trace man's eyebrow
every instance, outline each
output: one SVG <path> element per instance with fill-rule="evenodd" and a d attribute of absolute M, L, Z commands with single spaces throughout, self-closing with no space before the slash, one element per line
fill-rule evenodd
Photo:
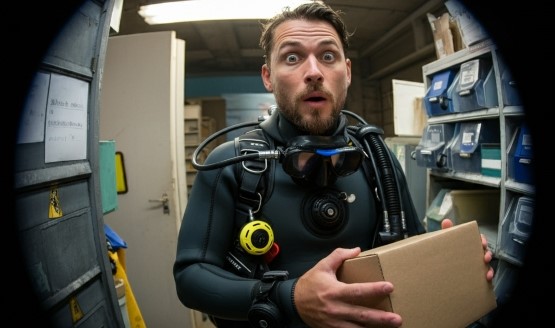
<path fill-rule="evenodd" d="M 319 44 L 320 46 L 323 45 L 333 45 L 339 47 L 340 47 L 340 44 L 334 39 L 333 39 L 329 38 L 331 39 L 326 39 L 321 41 Z"/>
<path fill-rule="evenodd" d="M 286 41 L 282 43 L 281 43 L 278 49 L 279 50 L 280 50 L 287 47 L 296 47 L 301 45 L 301 42 L 297 41 Z"/>

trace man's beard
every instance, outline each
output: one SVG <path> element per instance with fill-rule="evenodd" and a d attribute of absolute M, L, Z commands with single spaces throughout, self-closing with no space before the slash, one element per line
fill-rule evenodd
<path fill-rule="evenodd" d="M 341 111 L 345 103 L 345 95 L 340 95 L 340 98 L 336 99 L 331 93 L 317 85 L 308 88 L 302 95 L 294 96 L 282 93 L 280 90 L 276 90 L 275 96 L 278 107 L 283 116 L 294 125 L 301 132 L 310 135 L 327 135 L 332 133 L 336 126 Z M 323 116 L 320 110 L 314 109 L 310 109 L 308 113 L 311 119 L 305 119 L 297 107 L 301 103 L 303 98 L 308 94 L 317 91 L 324 92 L 328 100 L 331 100 L 333 106 L 331 116 Z"/>

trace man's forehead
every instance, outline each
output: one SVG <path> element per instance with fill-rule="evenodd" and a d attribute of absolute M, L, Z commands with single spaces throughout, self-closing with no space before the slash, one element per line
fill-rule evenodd
<path fill-rule="evenodd" d="M 327 22 L 318 20 L 290 20 L 279 25 L 276 29 L 274 35 L 274 43 L 278 49 L 280 44 L 298 41 L 305 41 L 310 39 L 321 40 L 325 39 L 328 44 L 332 40 L 339 44 L 340 44 L 340 39 L 337 33 L 331 24 Z"/>

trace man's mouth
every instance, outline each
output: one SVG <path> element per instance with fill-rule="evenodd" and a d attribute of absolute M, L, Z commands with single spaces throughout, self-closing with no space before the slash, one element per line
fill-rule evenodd
<path fill-rule="evenodd" d="M 323 102 L 327 100 L 325 93 L 321 92 L 312 92 L 310 93 L 304 97 L 303 96 L 303 101 L 312 103 Z"/>

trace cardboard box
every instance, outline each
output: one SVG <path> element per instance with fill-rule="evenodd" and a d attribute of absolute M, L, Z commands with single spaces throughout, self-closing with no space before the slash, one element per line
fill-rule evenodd
<path fill-rule="evenodd" d="M 432 31 L 436 50 L 436 54 L 438 59 L 445 57 L 464 48 L 461 35 L 457 23 L 451 19 L 450 13 L 445 13 L 436 18 L 433 14 L 428 13 L 427 15 Z"/>
<path fill-rule="evenodd" d="M 489 267 L 484 262 L 484 253 L 481 243 L 480 233 L 476 221 L 471 221 L 451 228 L 419 235 L 394 243 L 363 252 L 356 258 L 345 261 L 338 271 L 338 280 L 347 283 L 382 281 L 390 281 L 394 286 L 393 293 L 378 302 L 369 302 L 364 305 L 398 313 L 403 317 L 403 328 L 441 328 L 466 327 L 496 308 L 496 300 L 492 284 L 485 279 Z"/>
<path fill-rule="evenodd" d="M 477 221 L 480 226 L 483 225 L 490 224 L 497 225 L 499 219 L 500 203 L 500 192 L 496 189 L 479 189 L 477 190 L 451 190 L 449 194 L 452 202 L 452 211 L 446 217 L 451 219 L 455 225 L 472 221 Z"/>
<path fill-rule="evenodd" d="M 441 222 L 446 218 L 450 218 L 455 225 L 472 221 L 477 221 L 480 226 L 485 225 L 496 225 L 499 219 L 500 201 L 500 194 L 499 190 L 489 189 L 477 189 L 461 190 L 441 189 L 428 209 L 427 220 L 437 221 L 433 223 L 428 222 L 428 231 L 440 230 Z"/>
<path fill-rule="evenodd" d="M 486 236 L 489 248 L 492 252 L 496 252 L 498 223 L 500 200 L 500 195 L 499 190 L 459 190 L 441 189 L 429 208 L 426 214 L 426 228 L 429 232 L 441 229 L 441 223 L 445 218 L 449 218 L 455 225 L 472 221 L 477 221 L 480 232 Z"/>

